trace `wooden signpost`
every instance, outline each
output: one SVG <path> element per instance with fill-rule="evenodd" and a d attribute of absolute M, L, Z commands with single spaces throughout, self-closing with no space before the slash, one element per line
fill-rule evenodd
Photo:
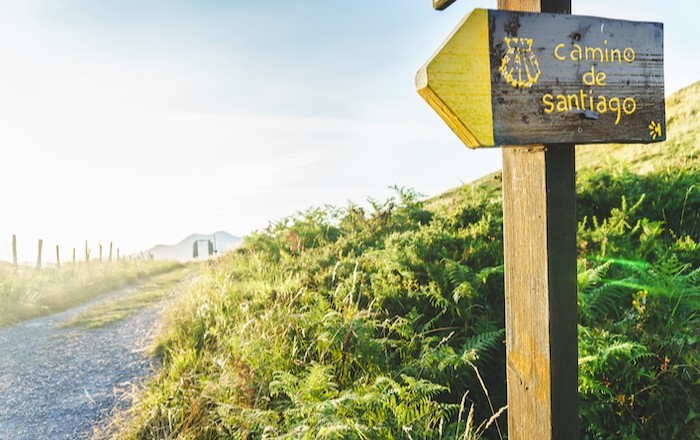
<path fill-rule="evenodd" d="M 666 138 L 663 68 L 662 25 L 566 15 L 571 13 L 571 0 L 498 0 L 499 11 L 476 10 L 466 17 L 429 62 L 418 71 L 416 82 L 418 91 L 468 147 L 503 146 L 503 187 L 508 413 L 508 438 L 512 440 L 568 440 L 578 438 L 576 256 L 576 228 L 575 155 L 574 143 L 635 142 L 658 142 Z M 437 10 L 448 6 L 455 0 L 433 0 Z"/>
<path fill-rule="evenodd" d="M 417 74 L 417 87 L 419 92 L 462 140 L 470 147 L 543 143 L 656 142 L 665 139 L 663 56 L 663 26 L 659 24 L 557 14 L 544 14 L 476 9 L 466 17 L 435 55 Z"/>

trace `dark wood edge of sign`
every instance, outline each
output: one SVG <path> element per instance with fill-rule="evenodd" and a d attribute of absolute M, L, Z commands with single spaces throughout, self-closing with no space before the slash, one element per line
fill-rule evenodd
<path fill-rule="evenodd" d="M 568 139 L 556 142 L 549 140 L 541 141 L 537 142 L 533 141 L 525 141 L 502 136 L 494 136 L 494 146 L 482 147 L 479 148 L 494 148 L 527 147 L 534 145 L 539 145 L 544 144 L 557 146 L 570 144 L 581 145 L 595 145 L 618 144 L 650 144 L 663 142 L 667 140 L 667 136 L 664 131 L 664 134 L 654 139 L 640 138 L 621 138 L 593 139 Z M 665 132 L 666 124 L 663 124 Z"/>
<path fill-rule="evenodd" d="M 445 9 L 455 2 L 457 0 L 433 0 L 433 8 L 437 10 L 443 10 Z"/>

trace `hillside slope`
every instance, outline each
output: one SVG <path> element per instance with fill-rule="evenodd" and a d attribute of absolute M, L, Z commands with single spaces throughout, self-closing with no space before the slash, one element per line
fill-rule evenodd
<path fill-rule="evenodd" d="M 400 189 L 393 199 L 373 203 L 371 211 L 351 205 L 344 209 L 312 209 L 246 238 L 242 246 L 208 266 L 192 291 L 182 297 L 161 340 L 162 368 L 131 411 L 105 438 L 264 438 L 272 440 L 307 439 L 503 439 L 506 434 L 505 335 L 503 260 L 503 214 L 500 199 L 500 180 L 496 174 L 447 193 L 429 206 L 414 193 Z M 637 151 L 638 145 L 599 146 L 591 153 L 582 152 L 577 179 L 577 278 L 578 330 L 580 439 L 679 440 L 700 439 L 700 243 L 700 168 L 697 155 L 696 85 L 669 98 L 670 141 Z M 486 420 L 497 420 L 485 429 Z"/>
<path fill-rule="evenodd" d="M 654 171 L 676 167 L 691 167 L 700 164 L 700 80 L 666 98 L 667 139 L 662 142 L 650 144 L 596 144 L 576 146 L 576 171 L 601 168 L 608 166 L 621 167 L 638 174 L 645 174 Z M 450 202 L 465 187 L 477 188 L 481 191 L 486 191 L 494 197 L 500 198 L 501 182 L 501 175 L 500 171 L 483 177 L 463 186 L 453 188 L 428 200 L 428 206 L 439 206 Z"/>

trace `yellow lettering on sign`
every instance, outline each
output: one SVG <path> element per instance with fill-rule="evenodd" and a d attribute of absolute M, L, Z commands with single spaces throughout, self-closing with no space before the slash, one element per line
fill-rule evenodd
<path fill-rule="evenodd" d="M 595 66 L 593 66 L 590 71 L 583 74 L 582 79 L 583 83 L 588 86 L 595 86 L 593 85 L 602 86 L 606 86 L 606 76 L 605 72 L 595 72 Z"/>
<path fill-rule="evenodd" d="M 585 59 L 587 60 L 600 61 L 604 61 L 604 54 L 602 49 L 598 47 L 585 47 Z"/>
<path fill-rule="evenodd" d="M 553 95 L 548 93 L 548 94 L 543 95 L 542 99 L 542 103 L 543 103 L 545 107 L 544 111 L 546 114 L 550 114 L 554 112 Z"/>
<path fill-rule="evenodd" d="M 568 50 L 565 43 L 560 43 L 555 46 L 553 50 L 553 55 L 556 60 L 561 61 L 571 60 L 572 61 L 589 61 L 603 63 L 630 63 L 636 60 L 636 51 L 631 47 L 626 47 L 623 49 L 608 47 L 608 40 L 604 40 L 603 46 L 582 46 L 576 43 L 572 44 Z"/>
<path fill-rule="evenodd" d="M 563 112 L 570 111 L 572 107 L 571 107 L 569 102 L 567 100 L 565 95 L 557 95 L 557 99 L 556 110 L 561 113 Z"/>
<path fill-rule="evenodd" d="M 576 44 L 573 44 L 574 48 L 571 50 L 570 55 L 571 60 L 576 61 L 577 61 L 581 60 L 582 56 L 581 57 L 582 50 L 580 45 Z"/>
<path fill-rule="evenodd" d="M 617 58 L 617 62 L 619 63 L 623 62 L 622 61 L 621 53 L 619 49 L 612 49 L 610 52 L 610 60 L 611 62 L 615 62 L 615 58 Z"/>
<path fill-rule="evenodd" d="M 615 117 L 614 125 L 618 125 L 624 115 L 630 116 L 636 112 L 637 108 L 637 104 L 635 99 L 631 97 L 622 98 L 620 97 L 608 97 L 604 95 L 594 95 L 593 90 L 585 91 L 582 89 L 576 93 L 555 95 L 548 93 L 543 95 L 541 101 L 544 107 L 544 113 L 547 114 L 571 112 L 575 110 L 596 112 L 600 114 L 612 113 Z"/>
<path fill-rule="evenodd" d="M 567 59 L 565 57 L 560 55 L 558 51 L 566 46 L 562 43 L 561 43 L 557 45 L 554 50 L 554 56 L 557 60 L 564 61 Z"/>

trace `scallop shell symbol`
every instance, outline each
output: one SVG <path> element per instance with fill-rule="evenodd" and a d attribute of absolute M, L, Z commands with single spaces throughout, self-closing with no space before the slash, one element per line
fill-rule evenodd
<path fill-rule="evenodd" d="M 499 70 L 503 78 L 511 85 L 516 88 L 528 88 L 537 83 L 541 73 L 538 61 L 535 55 L 532 51 L 533 39 L 516 37 L 505 37 L 504 40 L 508 49 L 502 60 Z"/>

